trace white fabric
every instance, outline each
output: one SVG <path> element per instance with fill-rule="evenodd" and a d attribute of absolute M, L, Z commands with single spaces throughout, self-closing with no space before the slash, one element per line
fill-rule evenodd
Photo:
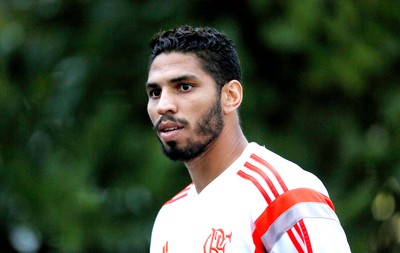
<path fill-rule="evenodd" d="M 268 231 L 259 228 L 265 227 L 265 212 L 272 211 L 267 209 L 272 207 L 274 201 L 278 201 L 283 193 L 302 188 L 310 190 L 328 196 L 327 191 L 320 180 L 310 173 L 303 170 L 293 163 L 254 143 L 250 143 L 240 157 L 198 195 L 193 184 L 189 186 L 165 204 L 160 210 L 155 222 L 152 233 L 150 253 L 224 253 L 269 252 L 280 253 L 303 252 L 351 252 L 344 232 L 337 217 L 329 205 L 324 203 L 304 202 L 295 205 L 287 210 L 280 205 L 275 205 L 275 209 L 283 212 L 269 227 Z M 251 157 L 253 154 L 263 159 L 267 164 Z M 286 230 L 285 226 L 289 228 L 288 232 L 281 232 L 282 229 Z M 261 231 L 262 235 L 257 236 L 257 231 Z M 261 244 L 256 247 L 257 239 Z M 268 185 L 268 179 L 272 184 Z M 265 173 L 266 177 L 261 176 Z"/>

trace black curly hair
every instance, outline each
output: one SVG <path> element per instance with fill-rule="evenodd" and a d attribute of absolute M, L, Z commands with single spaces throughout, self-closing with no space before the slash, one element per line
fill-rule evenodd
<path fill-rule="evenodd" d="M 205 71 L 213 77 L 217 85 L 221 88 L 226 83 L 232 80 L 236 80 L 241 81 L 241 69 L 239 60 L 233 42 L 227 38 L 225 34 L 209 27 L 194 27 L 186 25 L 177 28 L 157 33 L 150 43 L 151 53 L 149 60 L 149 67 L 159 54 L 164 53 L 176 52 L 183 53 L 193 53 L 199 58 Z"/>

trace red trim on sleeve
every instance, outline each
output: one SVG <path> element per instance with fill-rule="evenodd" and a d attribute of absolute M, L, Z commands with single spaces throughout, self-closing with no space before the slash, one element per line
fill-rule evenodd
<path fill-rule="evenodd" d="M 326 196 L 312 189 L 306 188 L 299 188 L 293 190 L 287 191 L 272 202 L 265 210 L 256 221 L 255 224 L 256 228 L 253 234 L 253 240 L 255 241 L 262 240 L 258 238 L 260 238 L 266 233 L 271 226 L 276 220 L 280 216 L 287 211 L 296 204 L 309 202 L 312 203 L 314 202 L 326 204 L 334 211 L 334 207 L 330 199 Z M 301 219 L 294 227 L 300 225 L 301 234 L 299 233 L 303 240 L 307 248 L 307 252 L 312 252 L 311 243 L 304 223 Z M 299 252 L 304 252 L 293 234 L 293 231 L 289 230 L 288 234 L 291 240 L 298 251 Z"/>
<path fill-rule="evenodd" d="M 330 199 L 326 196 L 314 190 L 306 188 L 298 188 L 286 192 L 273 201 L 265 210 L 255 222 L 257 229 L 261 231 L 261 236 L 265 233 L 277 218 L 296 204 L 304 202 L 318 202 L 323 203 L 329 205 L 332 210 L 334 210 L 334 207 Z"/>

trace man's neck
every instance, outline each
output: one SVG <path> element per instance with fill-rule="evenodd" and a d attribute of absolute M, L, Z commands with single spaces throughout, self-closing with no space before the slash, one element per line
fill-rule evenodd
<path fill-rule="evenodd" d="M 202 155 L 192 160 L 185 163 L 196 188 L 196 191 L 199 193 L 210 183 L 224 171 L 242 154 L 248 143 L 239 126 L 237 128 L 224 131 L 221 134 L 208 148 Z"/>

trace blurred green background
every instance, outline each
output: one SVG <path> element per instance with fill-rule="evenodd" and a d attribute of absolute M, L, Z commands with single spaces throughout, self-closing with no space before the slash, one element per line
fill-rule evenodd
<path fill-rule="evenodd" d="M 246 1 L 182 0 L 3 0 L 0 6 L 0 252 L 148 252 L 149 240 L 153 221 L 161 205 L 190 182 L 185 167 L 164 157 L 146 113 L 147 97 L 144 90 L 147 74 L 148 42 L 155 32 L 183 24 L 214 27 L 227 33 L 236 44 L 243 68 L 244 101 L 241 110 L 242 125 L 249 140 L 258 142 L 314 173 L 323 180 L 331 195 L 353 251 L 357 253 L 374 252 L 400 252 L 400 0 L 308 0 L 304 1 L 250 0 Z"/>

